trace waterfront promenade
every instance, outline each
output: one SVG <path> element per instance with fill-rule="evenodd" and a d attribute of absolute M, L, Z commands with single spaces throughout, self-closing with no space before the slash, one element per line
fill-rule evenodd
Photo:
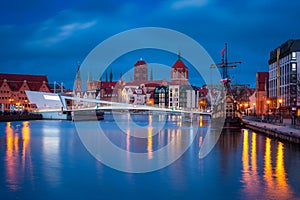
<path fill-rule="evenodd" d="M 251 129 L 255 131 L 261 132 L 271 136 L 273 136 L 280 139 L 286 140 L 297 143 L 300 143 L 300 127 L 298 126 L 292 126 L 290 125 L 290 121 L 289 119 L 285 119 L 284 118 L 283 123 L 271 123 L 263 122 L 257 119 L 258 118 L 248 117 L 244 117 L 243 120 L 244 126 Z"/>

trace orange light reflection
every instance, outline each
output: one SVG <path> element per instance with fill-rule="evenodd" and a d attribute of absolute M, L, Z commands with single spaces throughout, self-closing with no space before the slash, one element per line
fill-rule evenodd
<path fill-rule="evenodd" d="M 26 164 L 31 164 L 30 159 L 25 159 L 31 156 L 30 155 L 30 154 L 27 155 L 28 150 L 28 146 L 30 139 L 30 130 L 28 124 L 28 122 L 23 122 L 22 125 L 22 137 L 20 137 L 18 131 L 19 125 L 13 126 L 9 121 L 6 125 L 6 142 L 7 146 L 6 153 L 6 179 L 8 183 L 8 187 L 13 190 L 19 190 L 20 174 L 25 174 L 25 170 Z M 32 174 L 30 170 L 28 174 Z M 30 166 L 29 169 L 31 169 Z M 26 162 L 28 161 L 29 163 Z"/>

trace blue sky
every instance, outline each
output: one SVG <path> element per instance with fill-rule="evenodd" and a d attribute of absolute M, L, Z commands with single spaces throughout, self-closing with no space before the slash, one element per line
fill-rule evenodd
<path fill-rule="evenodd" d="M 221 57 L 220 52 L 226 41 L 228 45 L 228 55 L 230 61 L 242 61 L 241 65 L 230 73 L 234 78 L 234 83 L 248 83 L 255 87 L 255 72 L 260 71 L 268 71 L 268 64 L 269 52 L 287 40 L 300 38 L 300 1 L 296 0 L 279 1 L 253 0 L 249 1 L 233 0 L 229 1 L 213 0 L 191 0 L 181 1 L 175 0 L 159 1 L 155 0 L 147 1 L 140 0 L 124 1 L 111 0 L 107 1 L 71 1 L 67 0 L 61 1 L 56 0 L 46 1 L 31 0 L 25 1 L 11 1 L 1 2 L 0 23 L 0 32 L 2 48 L 0 54 L 0 73 L 19 73 L 42 74 L 47 75 L 50 82 L 56 81 L 63 82 L 68 88 L 72 88 L 78 61 L 82 62 L 87 55 L 94 47 L 107 38 L 125 30 L 142 27 L 162 27 L 172 29 L 183 33 L 191 37 L 203 46 L 216 62 L 220 62 Z M 135 53 L 128 59 L 121 59 L 123 63 L 112 67 L 116 78 L 125 67 L 131 68 L 136 60 L 142 57 L 147 61 L 152 61 L 153 56 Z M 172 65 L 176 60 L 166 59 L 166 65 Z M 191 75 L 196 85 L 201 85 L 201 82 L 197 82 L 196 78 Z"/>

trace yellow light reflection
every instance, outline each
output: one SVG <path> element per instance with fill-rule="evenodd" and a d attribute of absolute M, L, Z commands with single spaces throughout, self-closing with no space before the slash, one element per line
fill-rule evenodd
<path fill-rule="evenodd" d="M 127 133 L 126 138 L 126 149 L 128 153 L 130 150 L 130 129 L 127 129 L 126 135 Z"/>
<path fill-rule="evenodd" d="M 14 156 L 15 151 L 14 150 L 15 145 L 14 144 L 14 135 L 12 127 L 10 122 L 7 122 L 6 127 L 6 142 L 7 146 L 6 155 L 6 171 L 7 169 L 6 175 L 7 181 L 9 184 L 9 188 L 13 190 L 18 190 L 18 189 L 17 182 L 18 184 L 17 176 L 16 172 L 17 162 L 18 161 L 17 156 Z"/>
<path fill-rule="evenodd" d="M 148 119 L 149 123 L 149 126 L 152 126 L 153 116 L 151 115 L 149 115 L 149 121 Z"/>
<path fill-rule="evenodd" d="M 148 144 L 147 148 L 148 154 L 148 159 L 152 159 L 153 157 L 153 153 L 152 138 L 153 129 L 152 124 L 152 115 L 149 115 L 149 119 L 148 134 Z"/>
<path fill-rule="evenodd" d="M 242 158 L 243 170 L 243 174 L 245 179 L 243 180 L 248 181 L 250 177 L 249 176 L 249 158 L 248 154 L 249 148 L 248 134 L 248 130 L 244 130 L 243 139 L 243 145 Z"/>
<path fill-rule="evenodd" d="M 245 193 L 251 194 L 254 195 L 258 192 L 259 192 L 259 179 L 257 175 L 256 152 L 256 135 L 255 133 L 249 134 L 248 130 L 244 130 L 243 139 L 242 161 L 243 173 L 242 178 L 243 176 L 242 182 L 243 182 L 245 186 L 244 187 Z M 249 136 L 251 136 L 251 165 L 250 164 L 249 154 L 250 155 L 249 149 L 250 145 Z M 251 166 L 251 170 L 250 167 L 250 165 Z"/>
<path fill-rule="evenodd" d="M 285 171 L 284 164 L 284 157 L 283 144 L 280 142 L 278 142 L 277 156 L 276 161 L 277 161 L 276 166 L 276 174 L 277 180 L 279 185 L 284 186 L 288 185 L 286 183 Z"/>
<path fill-rule="evenodd" d="M 278 142 L 277 153 L 276 162 L 275 175 L 277 179 L 277 188 L 281 189 L 279 191 L 280 199 L 290 199 L 291 197 L 291 190 L 288 184 L 287 183 L 285 170 L 284 161 L 284 149 L 283 144 L 282 142 Z"/>
<path fill-rule="evenodd" d="M 153 129 L 152 127 L 148 127 L 148 144 L 147 148 L 148 154 L 148 159 L 152 159 L 153 157 L 152 141 L 152 129 Z"/>
<path fill-rule="evenodd" d="M 266 141 L 265 160 L 264 177 L 266 184 L 266 192 L 267 198 L 286 199 L 290 199 L 292 196 L 292 192 L 287 182 L 284 164 L 284 154 L 283 143 L 279 142 L 278 143 L 277 148 L 276 161 L 275 174 L 273 173 L 272 169 L 272 165 L 271 144 L 271 139 L 267 137 Z"/>
<path fill-rule="evenodd" d="M 266 183 L 267 188 L 266 188 L 267 190 L 271 188 L 274 183 L 273 184 L 272 169 L 271 150 L 271 140 L 270 138 L 266 138 L 265 151 L 264 162 L 264 179 Z"/>
<path fill-rule="evenodd" d="M 256 154 L 257 156 L 256 147 L 257 149 L 256 144 L 256 133 L 253 132 L 252 135 L 251 150 L 251 160 L 252 170 L 252 174 L 255 175 L 257 174 L 257 161 Z"/>
<path fill-rule="evenodd" d="M 9 184 L 9 188 L 13 190 L 19 190 L 19 185 L 18 187 L 20 177 L 19 177 L 17 172 L 21 170 L 22 174 L 26 173 L 25 172 L 25 167 L 27 163 L 25 162 L 30 162 L 30 159 L 25 159 L 31 154 L 26 154 L 30 138 L 30 132 L 28 124 L 28 122 L 23 122 L 22 125 L 22 137 L 19 136 L 18 132 L 19 124 L 14 127 L 12 125 L 9 121 L 6 125 L 6 142 L 7 146 L 6 153 L 6 180 Z M 30 170 L 28 174 L 32 174 Z"/>
<path fill-rule="evenodd" d="M 200 115 L 199 126 L 202 127 L 203 125 L 203 119 L 202 115 Z"/>

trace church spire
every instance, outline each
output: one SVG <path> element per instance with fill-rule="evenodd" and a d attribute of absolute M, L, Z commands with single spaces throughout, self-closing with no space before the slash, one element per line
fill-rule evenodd
<path fill-rule="evenodd" d="M 182 52 L 178 51 L 178 60 L 181 60 L 181 53 Z"/>
<path fill-rule="evenodd" d="M 76 80 L 81 80 L 80 69 L 80 62 L 78 62 L 78 67 L 77 71 Z"/>
<path fill-rule="evenodd" d="M 111 67 L 110 74 L 110 82 L 112 82 L 113 76 L 112 69 Z"/>
<path fill-rule="evenodd" d="M 122 77 L 123 75 L 121 70 L 120 74 L 120 78 L 118 79 L 122 80 Z"/>
<path fill-rule="evenodd" d="M 80 64 L 78 61 L 78 67 L 76 76 L 75 85 L 75 92 L 77 93 L 82 91 L 82 82 L 80 72 Z"/>

